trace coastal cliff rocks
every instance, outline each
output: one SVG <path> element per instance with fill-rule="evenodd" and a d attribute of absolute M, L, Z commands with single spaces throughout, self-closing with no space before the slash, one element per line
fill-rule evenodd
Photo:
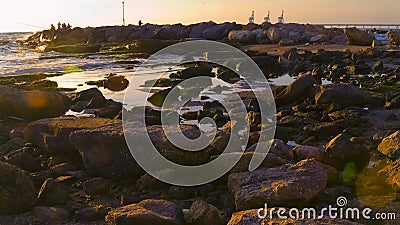
<path fill-rule="evenodd" d="M 42 118 L 55 117 L 63 115 L 67 111 L 68 105 L 69 100 L 64 94 L 55 92 L 39 91 L 34 90 L 32 91 L 24 90 L 6 86 L 0 86 L 0 102 L 1 106 L 0 111 L 0 117 L 16 117 L 21 118 L 27 120 L 34 120 Z"/>
<path fill-rule="evenodd" d="M 105 219 L 108 225 L 131 225 L 129 224 L 144 225 L 150 224 L 155 225 L 184 225 L 185 222 L 182 210 L 177 204 L 164 200 L 156 200 L 150 199 L 142 201 L 137 204 L 133 204 L 124 206 L 113 210 L 109 212 Z"/>
<path fill-rule="evenodd" d="M 36 190 L 34 184 L 32 180 L 26 172 L 16 167 L 6 163 L 0 161 L 0 215 L 9 214 L 16 214 L 28 211 L 33 207 L 35 200 Z"/>
<path fill-rule="evenodd" d="M 344 31 L 348 39 L 350 44 L 353 45 L 371 46 L 374 39 L 374 35 L 372 33 L 368 33 L 364 31 L 360 30 L 356 28 L 345 28 Z"/>

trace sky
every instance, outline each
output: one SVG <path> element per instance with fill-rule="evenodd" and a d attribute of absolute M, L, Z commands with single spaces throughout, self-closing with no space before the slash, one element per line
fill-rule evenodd
<path fill-rule="evenodd" d="M 400 24 L 400 0 L 277 0 L 125 0 L 125 18 L 127 24 L 136 24 L 140 18 L 144 23 L 171 24 L 178 23 L 187 24 L 205 21 L 223 22 L 228 21 L 246 24 L 253 9 L 255 13 L 255 23 L 261 23 L 269 10 L 271 14 L 271 22 L 275 22 L 284 9 L 285 22 L 291 22 L 316 24 L 331 23 L 351 23 Z M 122 0 L 2 0 L 0 16 L 0 32 L 33 31 L 48 29 L 52 23 L 57 24 L 58 21 L 69 23 L 73 26 L 85 27 L 89 26 L 122 25 Z"/>

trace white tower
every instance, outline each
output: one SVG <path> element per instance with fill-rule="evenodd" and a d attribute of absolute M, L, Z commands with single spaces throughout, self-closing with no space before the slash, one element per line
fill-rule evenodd
<path fill-rule="evenodd" d="M 284 22 L 284 12 L 282 9 L 282 13 L 280 17 L 278 17 L 278 23 L 283 24 Z"/>
<path fill-rule="evenodd" d="M 253 10 L 252 13 L 250 17 L 249 18 L 249 23 L 252 24 L 253 24 L 255 20 L 255 15 Z"/>
<path fill-rule="evenodd" d="M 264 18 L 264 22 L 266 23 L 270 23 L 270 11 L 268 11 L 268 15 L 265 17 Z"/>

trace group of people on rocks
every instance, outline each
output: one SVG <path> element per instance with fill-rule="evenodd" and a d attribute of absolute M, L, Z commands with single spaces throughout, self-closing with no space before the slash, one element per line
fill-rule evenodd
<path fill-rule="evenodd" d="M 68 23 L 69 24 L 63 23 L 61 25 L 61 22 L 58 22 L 57 27 L 57 31 L 71 30 L 72 28 L 72 26 Z M 51 25 L 51 29 L 49 30 L 54 31 L 56 31 L 56 29 L 54 25 L 52 23 Z"/>

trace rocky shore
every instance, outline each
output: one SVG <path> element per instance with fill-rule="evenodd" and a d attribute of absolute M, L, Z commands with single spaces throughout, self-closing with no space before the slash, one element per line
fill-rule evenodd
<path fill-rule="evenodd" d="M 291 23 L 287 24 L 276 24 L 264 23 L 260 25 L 256 24 L 251 24 L 243 25 L 229 22 L 218 24 L 211 21 L 196 24 L 186 25 L 179 24 L 165 25 L 146 24 L 142 26 L 123 26 L 75 28 L 67 30 L 47 30 L 35 33 L 24 43 L 30 47 L 45 46 L 45 51 L 54 51 L 70 53 L 97 52 L 110 50 L 110 46 L 113 51 L 134 52 L 146 52 L 151 54 L 167 46 L 180 41 L 199 39 L 204 39 L 218 41 L 222 41 L 237 45 L 260 44 L 278 44 L 282 46 L 287 46 L 299 44 L 344 44 L 348 43 L 354 45 L 370 46 L 374 43 L 377 46 L 384 44 L 374 38 L 373 32 L 367 32 L 354 28 L 347 28 L 343 29 L 335 28 L 326 28 L 320 25 L 300 24 Z M 388 32 L 387 35 L 393 45 L 398 45 L 400 42 L 400 32 Z"/>
<path fill-rule="evenodd" d="M 347 207 L 363 208 L 370 207 L 374 213 L 390 212 L 400 219 L 400 144 L 400 52 L 395 45 L 398 40 L 392 37 L 392 45 L 368 47 L 362 47 L 360 51 L 324 49 L 308 50 L 302 43 L 353 43 L 371 45 L 375 40 L 367 33 L 352 30 L 326 29 L 318 26 L 293 24 L 273 25 L 268 24 L 258 25 L 217 24 L 210 22 L 188 26 L 178 25 L 161 26 L 148 24 L 141 27 L 129 26 L 125 27 L 77 28 L 50 38 L 48 31 L 37 33 L 27 40 L 28 45 L 34 47 L 46 44 L 49 51 L 64 49 L 86 51 L 87 46 L 111 49 L 111 45 L 122 46 L 131 43 L 130 47 L 118 51 L 154 52 L 160 47 L 187 38 L 203 38 L 241 44 L 274 43 L 283 46 L 278 54 L 261 52 L 255 48 L 245 51 L 257 64 L 269 80 L 287 74 L 295 78 L 291 84 L 272 87 L 277 109 L 277 122 L 276 133 L 267 156 L 257 170 L 249 172 L 248 165 L 260 140 L 261 112 L 253 93 L 237 92 L 246 106 L 250 126 L 248 143 L 241 159 L 226 175 L 211 183 L 194 187 L 181 187 L 160 182 L 143 171 L 130 153 L 125 141 L 122 125 L 122 110 L 128 117 L 127 122 L 136 122 L 138 108 L 127 111 L 120 102 L 108 99 L 96 88 L 75 92 L 61 92 L 54 83 L 46 81 L 47 76 L 37 76 L 35 81 L 6 78 L 0 79 L 0 158 L 0 224 L 98 224 L 119 225 L 136 224 L 206 225 L 317 224 L 398 224 L 398 220 L 333 219 L 326 216 L 310 220 L 294 219 L 279 219 L 275 214 L 271 218 L 259 219 L 256 211 L 267 203 L 269 207 L 300 208 L 311 207 L 320 209 L 329 205 L 337 206 L 337 197 L 347 197 Z M 180 115 L 182 119 L 199 120 L 205 117 L 212 117 L 220 128 L 210 146 L 198 152 L 183 151 L 169 142 L 161 126 L 161 112 L 154 108 L 145 108 L 148 135 L 160 153 L 169 160 L 182 165 L 200 165 L 211 161 L 222 152 L 228 142 L 232 124 L 227 111 L 216 102 L 201 101 L 202 110 L 194 110 Z M 180 82 L 199 75 L 214 77 L 230 83 L 238 83 L 241 78 L 222 67 L 216 69 L 189 65 L 155 84 L 166 89 L 154 93 L 147 101 L 156 106 L 161 104 L 169 90 Z M 189 138 L 197 138 L 201 131 L 193 125 L 180 125 L 183 132 Z M 90 117 L 64 116 L 68 110 L 89 113 Z M 356 42 L 357 34 L 364 43 Z M 115 82 L 126 88 L 127 83 Z"/>

